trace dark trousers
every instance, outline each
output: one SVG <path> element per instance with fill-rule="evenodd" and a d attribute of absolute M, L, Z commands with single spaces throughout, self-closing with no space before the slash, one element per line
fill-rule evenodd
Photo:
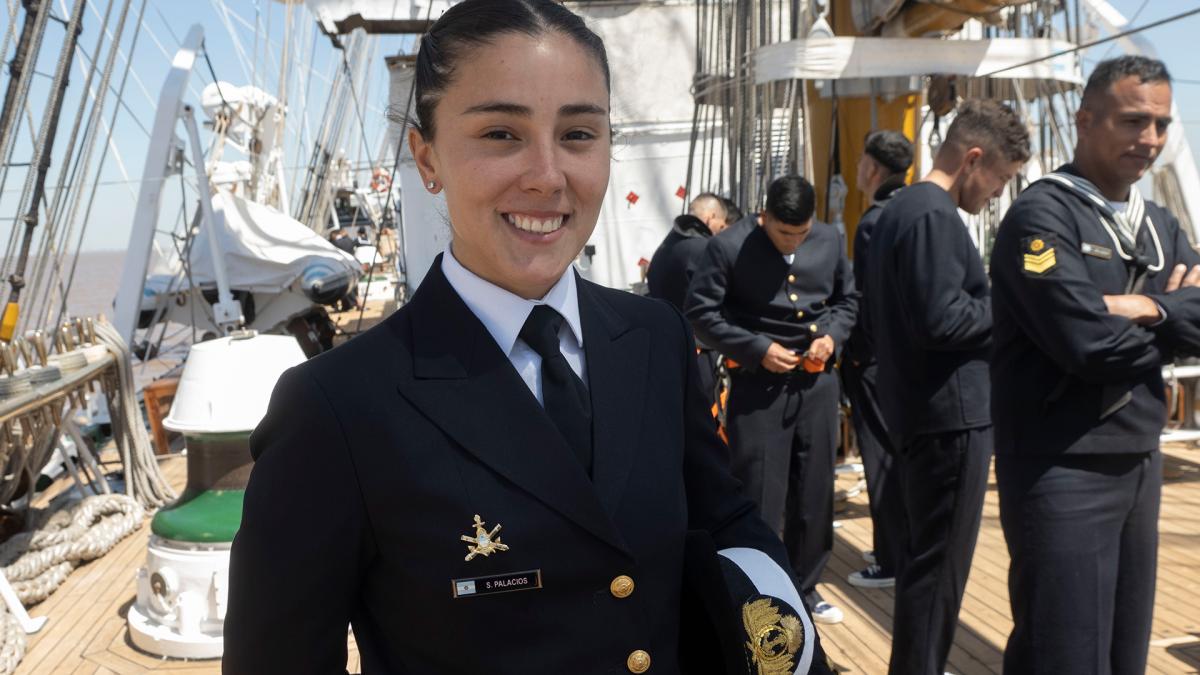
<path fill-rule="evenodd" d="M 991 427 L 918 436 L 904 445 L 900 458 L 903 493 L 910 533 L 903 569 L 897 581 L 896 589 L 892 650 L 889 673 L 893 675 L 942 675 L 952 643 L 979 529 L 993 446 Z"/>
<path fill-rule="evenodd" d="M 908 534 L 898 463 L 879 407 L 875 364 L 856 364 L 845 358 L 841 368 L 844 390 L 851 403 L 851 418 L 866 477 L 876 562 L 885 574 L 896 575 L 900 569 Z"/>
<path fill-rule="evenodd" d="M 838 382 L 832 373 L 811 374 L 800 372 L 785 376 L 736 370 L 732 372 L 727 418 L 733 474 L 743 483 L 744 492 L 758 503 L 764 519 L 782 537 L 803 592 L 811 605 L 814 601 L 816 585 L 832 551 L 833 489 L 833 467 L 838 435 Z"/>
<path fill-rule="evenodd" d="M 1015 625 L 1004 656 L 1004 672 L 1010 674 L 1054 673 L 1058 674 L 1129 675 L 1145 673 L 1156 582 L 1157 528 L 1162 482 L 1162 454 L 1155 452 L 1123 455 L 1067 455 L 1051 458 L 998 455 L 996 468 L 1002 525 L 1010 554 L 1009 591 Z"/>

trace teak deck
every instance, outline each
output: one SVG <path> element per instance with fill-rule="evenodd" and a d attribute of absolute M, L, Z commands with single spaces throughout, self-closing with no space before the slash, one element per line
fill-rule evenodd
<path fill-rule="evenodd" d="M 159 672 L 219 673 L 218 661 L 169 661 L 137 651 L 129 642 L 125 621 L 126 612 L 135 597 L 134 573 L 144 560 L 149 530 L 148 523 L 103 557 L 79 567 L 52 597 L 31 609 L 33 616 L 49 616 L 49 622 L 38 634 L 30 636 L 26 655 L 16 672 L 20 674 L 91 674 Z M 1160 526 L 1161 539 L 1158 583 L 1149 673 L 1200 673 L 1200 461 L 1200 451 L 1168 447 L 1165 464 L 1174 477 L 1165 481 Z M 840 625 L 819 627 L 824 645 L 835 663 L 846 673 L 885 673 L 889 651 L 893 591 L 853 588 L 845 580 L 847 574 L 864 566 L 860 553 L 872 546 L 865 493 L 851 500 L 837 517 L 843 525 L 836 531 L 834 552 L 821 589 L 824 596 L 844 609 L 847 619 Z M 1011 626 L 1006 585 L 1008 561 L 999 523 L 994 478 L 987 496 L 980 536 L 948 671 L 963 675 L 999 672 L 1003 647 Z M 177 487 L 185 483 L 185 460 L 172 455 L 161 462 L 165 474 Z M 354 673 L 358 666 L 357 653 L 351 644 L 349 669 Z"/>

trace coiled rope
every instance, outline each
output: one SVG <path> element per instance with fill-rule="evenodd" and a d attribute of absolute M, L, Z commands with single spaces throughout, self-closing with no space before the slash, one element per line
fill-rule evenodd
<path fill-rule="evenodd" d="M 66 580 L 72 570 L 81 563 L 101 557 L 123 539 L 141 526 L 145 513 L 141 504 L 131 497 L 123 495 L 99 495 L 72 502 L 56 509 L 37 509 L 29 513 L 29 529 L 14 536 L 0 546 L 0 571 L 9 581 L 23 604 L 30 605 L 44 600 Z M 6 610 L 0 616 L 0 671 L 4 675 L 14 672 L 25 652 L 26 636 L 15 617 Z"/>
<path fill-rule="evenodd" d="M 0 544 L 0 570 L 25 606 L 41 602 L 59 587 L 80 563 L 101 557 L 120 541 L 142 525 L 147 509 L 153 510 L 175 499 L 175 494 L 163 476 L 153 453 L 137 401 L 129 349 L 114 327 L 103 318 L 95 323 L 96 338 L 115 357 L 116 367 L 102 381 L 111 416 L 114 441 L 119 451 L 125 476 L 125 495 L 108 494 L 88 497 L 56 509 L 31 510 L 28 519 L 28 529 Z M 13 673 L 25 653 L 27 637 L 14 615 L 5 609 L 0 615 L 0 675 Z"/>
<path fill-rule="evenodd" d="M 0 640 L 4 640 L 0 647 L 0 673 L 7 675 L 14 672 L 25 653 L 26 647 L 26 635 L 15 616 L 8 611 L 0 612 Z"/>

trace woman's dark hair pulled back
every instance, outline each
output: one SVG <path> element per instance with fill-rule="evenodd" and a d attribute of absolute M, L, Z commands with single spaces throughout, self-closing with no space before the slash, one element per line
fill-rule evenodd
<path fill-rule="evenodd" d="M 422 38 L 416 61 L 415 88 L 416 119 L 413 124 L 426 140 L 432 140 L 435 134 L 434 113 L 442 95 L 453 79 L 457 65 L 471 49 L 491 43 L 498 36 L 511 33 L 521 33 L 535 38 L 554 30 L 572 39 L 594 57 L 603 72 L 606 88 L 611 90 L 610 75 L 606 51 L 601 38 L 589 29 L 580 17 L 553 0 L 465 0 L 448 9 Z"/>

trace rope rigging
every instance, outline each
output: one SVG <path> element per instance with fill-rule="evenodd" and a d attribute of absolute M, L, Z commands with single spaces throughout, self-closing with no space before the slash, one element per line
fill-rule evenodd
<path fill-rule="evenodd" d="M 123 98 L 125 84 L 133 73 L 131 60 L 126 59 L 120 90 L 114 92 L 111 81 L 116 56 L 121 55 L 120 42 L 127 20 L 130 0 L 124 0 L 115 33 L 109 30 L 114 2 L 110 0 L 103 17 L 94 52 L 90 57 L 78 43 L 74 49 L 79 58 L 79 68 L 85 79 L 66 148 L 61 152 L 62 164 L 55 186 L 43 192 L 41 205 L 45 213 L 45 222 L 38 245 L 29 252 L 34 255 L 34 266 L 29 285 L 25 292 L 25 311 L 21 313 L 15 333 L 20 333 L 32 327 L 61 323 L 74 275 L 74 266 L 90 221 L 85 215 L 82 224 L 78 217 L 89 178 L 96 144 L 102 128 L 106 136 L 100 166 L 92 180 L 93 199 L 109 152 L 115 155 L 121 175 L 127 176 L 122 160 L 112 141 L 112 135 L 120 109 L 129 110 Z M 116 94 L 117 102 L 110 122 L 104 122 L 103 111 L 110 93 Z M 97 67 L 106 36 L 111 45 L 103 69 Z M 18 232 L 14 229 L 10 237 L 10 251 L 14 248 Z M 51 322 L 56 304 L 62 307 L 56 320 Z M 67 256 L 75 255 L 67 274 Z M 77 230 L 79 235 L 74 246 L 69 245 Z M 93 86 L 93 79 L 100 73 L 99 83 Z M 131 120 L 141 126 L 135 115 L 130 115 Z M 47 203 L 47 195 L 53 195 L 53 203 Z M 23 192 L 22 203 L 29 197 Z M 26 101 L 27 114 L 32 114 Z M 132 46 L 136 47 L 137 33 Z"/>
<path fill-rule="evenodd" d="M 992 71 L 979 77 L 988 78 L 1004 72 L 1024 67 L 1070 54 L 1077 53 L 1095 46 L 1116 40 L 1154 28 L 1184 19 L 1200 13 L 1200 6 L 1193 9 L 1138 27 L 1119 32 L 1115 34 L 1077 45 L 1069 49 L 1062 50 L 1040 57 Z"/>
<path fill-rule="evenodd" d="M 68 183 L 73 206 L 77 201 L 80 185 L 89 163 L 94 139 L 94 122 L 106 96 L 107 78 L 111 73 L 113 62 L 111 57 L 102 77 L 99 94 L 92 91 L 92 81 L 98 69 L 80 64 L 80 68 L 86 73 L 82 90 L 93 97 L 93 103 L 84 133 L 83 145 L 79 153 L 75 152 L 85 112 L 88 107 L 88 96 L 81 96 L 63 155 L 63 165 L 54 188 L 54 197 L 47 211 L 47 220 L 41 243 L 42 254 L 35 265 L 28 309 L 18 324 L 18 331 L 24 328 L 43 324 L 48 310 L 52 288 L 43 289 L 43 280 L 49 268 L 53 277 L 51 282 L 57 282 L 59 291 L 65 296 L 67 291 L 62 284 L 61 268 L 64 251 L 65 237 L 73 227 L 69 218 L 64 218 L 64 203 L 68 196 Z M 104 41 L 104 35 L 110 20 L 114 2 L 110 1 L 104 15 L 93 55 L 90 61 L 93 65 L 98 60 Z M 69 173 L 66 169 L 74 155 L 74 162 Z M 77 47 L 81 59 L 86 58 L 82 49 Z M 55 236 L 61 228 L 64 236 Z M 118 33 L 124 28 L 122 24 L 117 26 Z M 124 0 L 127 11 L 129 0 Z M 85 172 L 79 173 L 82 164 Z"/>
<path fill-rule="evenodd" d="M 409 121 L 415 97 L 415 87 L 410 87 L 401 119 L 401 130 L 396 141 L 389 177 L 397 177 L 404 145 L 407 135 L 403 132 Z M 395 191 L 388 188 L 383 210 L 385 221 L 389 215 L 394 213 L 402 219 L 394 203 Z M 394 224 L 398 236 L 397 251 L 405 251 L 404 230 L 403 220 Z M 370 268 L 375 266 L 383 234 L 383 227 L 376 227 L 375 251 L 372 258 Z M 404 255 L 398 255 L 397 260 L 400 277 L 406 286 L 408 278 Z M 360 332 L 365 315 L 366 304 L 364 300 L 359 309 L 359 316 L 356 322 L 355 333 Z M 425 20 L 426 24 L 430 23 L 433 6 L 431 2 L 427 9 Z M 363 297 L 369 294 L 371 284 L 373 280 L 373 275 L 369 275 Z"/>
<path fill-rule="evenodd" d="M 106 126 L 106 135 L 104 147 L 96 171 L 96 179 L 93 183 L 82 218 L 82 224 L 75 247 L 66 283 L 67 292 L 62 296 L 57 317 L 51 325 L 60 325 L 66 314 L 68 294 L 73 285 L 78 265 L 79 255 L 87 228 L 91 220 L 92 212 L 100 181 L 110 149 L 114 150 L 112 138 L 123 99 L 126 85 L 132 72 L 132 59 L 126 59 L 126 66 L 116 92 L 117 105 L 115 105 L 110 119 Z M 134 25 L 141 26 L 148 0 L 142 0 Z M 134 31 L 129 51 L 130 55 L 135 53 L 140 31 Z M 113 51 L 119 53 L 119 41 L 114 41 Z"/>
<path fill-rule="evenodd" d="M 27 182 L 33 185 L 29 208 L 24 218 L 25 228 L 14 272 L 9 276 L 10 294 L 0 326 L 0 340 L 11 340 L 18 323 L 20 294 L 26 283 L 24 276 L 34 233 L 39 223 L 39 204 L 44 194 L 46 177 L 49 167 L 67 82 L 67 75 L 74 56 L 75 47 L 82 29 L 81 22 L 85 0 L 76 0 L 67 27 L 67 38 L 60 53 L 51 90 L 51 98 L 48 108 L 50 113 L 43 118 L 43 124 L 34 152 L 35 161 L 31 162 L 36 168 L 27 178 Z"/>
<path fill-rule="evenodd" d="M 14 56 L 9 65 L 10 78 L 6 90 L 3 106 L 0 110 L 0 193 L 5 189 L 15 149 L 14 141 L 20 128 L 18 109 L 27 103 L 34 69 L 29 56 L 35 57 L 39 52 L 49 14 L 49 0 L 43 0 L 37 4 L 28 4 L 21 33 Z M 14 226 L 2 261 L 0 273 L 6 279 L 15 263 L 14 253 L 18 240 L 18 229 Z M 24 203 L 26 196 L 23 192 L 19 203 Z"/>

